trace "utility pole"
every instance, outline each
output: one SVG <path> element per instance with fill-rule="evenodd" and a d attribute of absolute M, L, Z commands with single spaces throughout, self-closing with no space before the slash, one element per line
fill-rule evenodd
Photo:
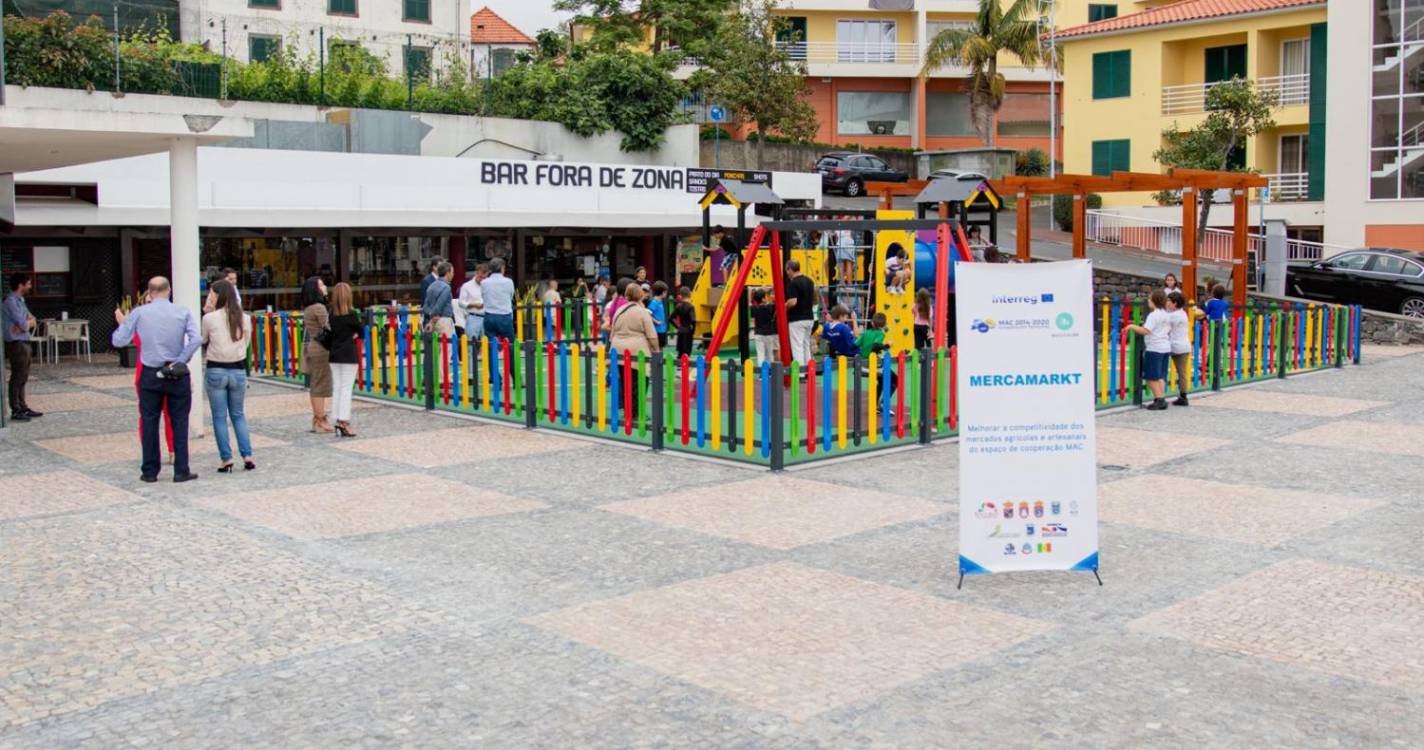
<path fill-rule="evenodd" d="M 227 84 L 227 41 L 226 20 L 225 16 L 221 21 L 221 40 L 222 58 L 220 82 L 220 100 L 226 100 Z"/>
<path fill-rule="evenodd" d="M 114 44 L 114 90 L 116 93 L 121 91 L 120 76 L 120 43 L 118 13 L 118 6 L 116 2 L 113 6 Z"/>
<path fill-rule="evenodd" d="M 1056 0 L 1039 0 L 1039 13 L 1038 20 L 1040 31 L 1047 25 L 1048 41 L 1047 53 L 1050 72 L 1050 89 L 1049 93 L 1050 109 L 1050 142 L 1049 165 L 1050 177 L 1056 177 L 1056 160 L 1058 135 L 1057 90 L 1058 85 L 1057 72 L 1056 27 Z"/>
<path fill-rule="evenodd" d="M 324 38 L 324 26 L 318 26 L 319 75 L 319 106 L 325 106 L 325 71 L 326 49 Z"/>

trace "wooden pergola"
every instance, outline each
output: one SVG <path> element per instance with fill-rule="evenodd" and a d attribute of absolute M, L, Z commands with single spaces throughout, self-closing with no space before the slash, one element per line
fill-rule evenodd
<path fill-rule="evenodd" d="M 1073 196 L 1073 223 L 1072 254 L 1074 258 L 1086 258 L 1086 194 L 1093 193 L 1173 190 L 1182 192 L 1182 285 L 1192 297 L 1196 294 L 1198 277 L 1198 201 L 1202 190 L 1231 189 L 1234 214 L 1232 252 L 1232 278 L 1233 300 L 1237 305 L 1245 304 L 1248 245 L 1248 209 L 1247 190 L 1264 187 L 1269 183 L 1265 177 L 1253 174 L 1172 168 L 1167 175 L 1117 171 L 1108 176 L 1061 174 L 1053 178 L 1008 176 L 995 186 L 1004 195 L 1013 194 L 1017 202 L 1017 256 L 1026 263 L 1030 258 L 1031 235 L 1030 204 L 1033 195 L 1069 194 Z"/>

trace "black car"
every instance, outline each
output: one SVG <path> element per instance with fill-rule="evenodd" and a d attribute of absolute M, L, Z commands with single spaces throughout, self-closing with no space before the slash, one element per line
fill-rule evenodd
<path fill-rule="evenodd" d="M 870 181 L 905 182 L 910 178 L 907 172 L 892 169 L 886 162 L 875 155 L 851 152 L 834 152 L 822 156 L 815 167 L 822 177 L 823 192 L 839 191 L 850 197 L 857 197 L 864 194 L 865 184 Z"/>
<path fill-rule="evenodd" d="M 1402 250 L 1370 248 L 1340 253 L 1325 260 L 1305 265 L 1288 267 L 1286 279 L 1287 293 L 1309 299 L 1361 305 L 1368 308 L 1424 319 L 1424 253 Z"/>

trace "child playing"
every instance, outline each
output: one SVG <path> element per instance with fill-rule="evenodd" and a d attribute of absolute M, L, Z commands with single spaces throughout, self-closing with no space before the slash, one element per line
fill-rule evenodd
<path fill-rule="evenodd" d="M 835 356 L 854 357 L 859 353 L 854 326 L 850 321 L 851 315 L 849 310 L 845 306 L 837 305 L 831 309 L 827 321 L 822 330 L 822 337 L 828 344 L 831 354 Z"/>
<path fill-rule="evenodd" d="M 908 272 L 905 266 L 905 251 L 899 243 L 892 243 L 887 249 L 885 267 L 887 292 L 891 294 L 900 294 L 905 292 L 904 287 L 908 280 Z"/>
<path fill-rule="evenodd" d="M 916 294 L 913 309 L 913 323 L 914 345 L 916 350 L 924 350 L 929 342 L 929 336 L 932 300 L 931 294 L 928 289 L 920 289 Z"/>
<path fill-rule="evenodd" d="M 768 302 L 766 290 L 758 288 L 751 293 L 751 314 L 758 367 L 763 363 L 777 360 L 779 353 L 779 337 L 777 329 L 776 306 Z"/>
<path fill-rule="evenodd" d="M 1149 298 L 1150 313 L 1141 325 L 1134 324 L 1128 326 L 1128 330 L 1146 337 L 1146 350 L 1143 362 L 1143 375 L 1153 395 L 1153 403 L 1145 408 L 1149 410 L 1165 410 L 1169 407 L 1164 396 L 1167 368 L 1171 355 L 1170 333 L 1172 322 L 1166 307 L 1168 302 L 1166 291 L 1160 289 L 1152 292 Z"/>
<path fill-rule="evenodd" d="M 691 290 L 684 286 L 677 289 L 677 301 L 672 313 L 671 322 L 677 333 L 676 348 L 677 356 L 691 355 L 693 346 L 693 340 L 696 321 L 695 309 L 690 302 Z"/>
<path fill-rule="evenodd" d="M 557 280 L 551 279 L 547 281 L 546 290 L 542 296 L 542 300 L 545 304 L 557 306 L 561 304 L 562 300 L 561 296 L 558 290 L 558 284 Z"/>
<path fill-rule="evenodd" d="M 1178 406 L 1189 406 L 1187 394 L 1190 383 L 1189 359 L 1191 350 L 1190 329 L 1193 318 L 1203 315 L 1200 311 L 1188 308 L 1184 295 L 1180 292 L 1173 292 L 1167 295 L 1167 309 L 1171 318 L 1171 327 L 1169 335 L 1172 361 L 1178 375 L 1179 396 L 1172 404 Z"/>
<path fill-rule="evenodd" d="M 659 350 L 666 348 L 668 326 L 667 303 L 668 286 L 665 282 L 657 281 L 652 284 L 652 299 L 648 306 L 654 322 L 654 328 L 659 344 Z"/>
<path fill-rule="evenodd" d="M 870 320 L 865 331 L 861 332 L 856 341 L 856 346 L 861 357 L 867 360 L 874 356 L 878 356 L 889 347 L 885 343 L 885 332 L 888 322 L 884 313 L 875 313 Z M 895 391 L 898 385 L 898 376 L 893 365 L 886 369 L 882 360 L 878 378 L 878 389 L 882 400 L 877 407 L 882 410 Z M 887 389 L 887 378 L 889 385 Z"/>
<path fill-rule="evenodd" d="M 1227 320 L 1230 307 L 1230 303 L 1226 301 L 1227 290 L 1222 284 L 1215 284 L 1211 291 L 1212 299 L 1208 300 L 1205 307 L 1207 319 L 1212 322 L 1223 322 Z"/>

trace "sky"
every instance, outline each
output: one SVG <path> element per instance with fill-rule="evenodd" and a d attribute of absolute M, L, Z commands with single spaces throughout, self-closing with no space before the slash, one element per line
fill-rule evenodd
<path fill-rule="evenodd" d="M 472 12 L 477 11 L 483 6 L 487 6 L 525 33 L 532 36 L 542 29 L 555 27 L 561 20 L 566 20 L 569 14 L 552 11 L 553 0 L 474 0 L 471 4 Z"/>

